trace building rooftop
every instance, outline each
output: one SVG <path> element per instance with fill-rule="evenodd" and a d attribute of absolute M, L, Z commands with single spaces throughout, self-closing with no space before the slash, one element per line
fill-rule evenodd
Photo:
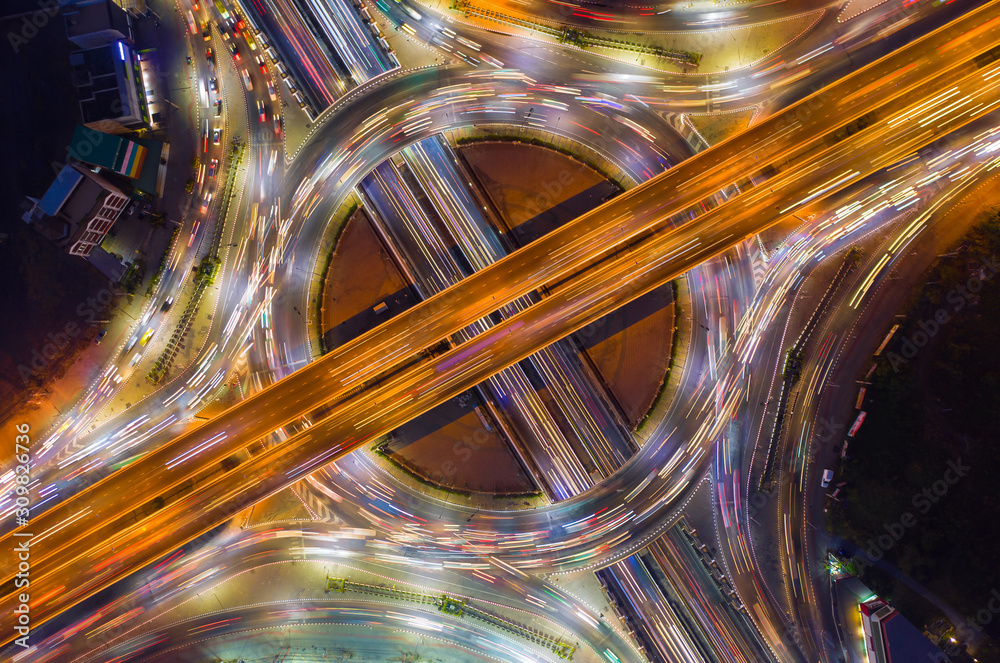
<path fill-rule="evenodd" d="M 76 87 L 84 124 L 91 124 L 103 121 L 118 121 L 126 128 L 149 120 L 140 65 L 132 46 L 124 40 L 115 40 L 84 49 L 70 54 L 72 84 Z"/>
<path fill-rule="evenodd" d="M 82 179 L 84 175 L 67 163 L 62 169 L 38 203 L 39 209 L 47 215 L 52 216 L 57 215 Z"/>
<path fill-rule="evenodd" d="M 135 189 L 152 196 L 156 196 L 157 179 L 159 174 L 161 157 L 164 145 L 162 141 L 151 139 L 135 139 L 136 142 L 147 150 L 141 171 L 133 183 Z"/>
<path fill-rule="evenodd" d="M 79 45 L 86 47 L 102 42 L 106 43 L 117 38 L 132 39 L 126 12 L 109 0 L 99 0 L 95 2 L 80 2 L 62 8 L 68 38 Z"/>
<path fill-rule="evenodd" d="M 941 650 L 937 647 L 915 626 L 897 611 L 881 621 L 889 661 L 902 663 L 911 661 L 916 662 L 940 660 Z"/>
<path fill-rule="evenodd" d="M 119 73 L 115 56 L 116 44 L 109 45 L 77 52 L 70 55 L 70 60 L 72 67 L 72 81 L 78 92 L 83 120 L 86 124 L 104 119 L 120 117 L 123 113 L 124 106 L 119 85 Z"/>
<path fill-rule="evenodd" d="M 147 148 L 131 140 L 78 125 L 70 145 L 69 154 L 72 158 L 136 179 L 140 175 L 147 153 Z"/>
<path fill-rule="evenodd" d="M 113 283 L 119 282 L 124 275 L 128 268 L 116 257 L 108 252 L 100 246 L 96 246 L 87 258 L 96 269 L 104 275 L 107 279 Z"/>
<path fill-rule="evenodd" d="M 862 615 L 872 620 L 871 645 L 878 661 L 889 663 L 912 663 L 942 660 L 944 653 L 915 626 L 883 599 L 876 597 L 871 597 L 858 605 Z"/>

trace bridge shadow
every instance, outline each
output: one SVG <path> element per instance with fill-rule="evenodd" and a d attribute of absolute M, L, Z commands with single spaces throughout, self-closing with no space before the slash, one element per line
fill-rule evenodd
<path fill-rule="evenodd" d="M 376 313 L 373 307 L 367 308 L 324 332 L 323 336 L 325 348 L 327 352 L 344 344 L 414 306 L 418 301 L 417 297 L 409 287 L 404 287 L 391 294 L 383 300 L 389 310 L 382 313 Z"/>
<path fill-rule="evenodd" d="M 606 181 L 602 181 L 516 226 L 512 230 L 513 235 L 520 245 L 525 245 L 556 229 L 568 221 L 576 218 L 592 210 L 619 191 L 615 185 Z"/>

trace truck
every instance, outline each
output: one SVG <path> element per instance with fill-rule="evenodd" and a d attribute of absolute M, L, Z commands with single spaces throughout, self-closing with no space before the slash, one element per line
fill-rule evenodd
<path fill-rule="evenodd" d="M 852 425 L 847 434 L 847 438 L 853 438 L 856 434 L 860 428 L 866 417 L 866 411 L 860 411 L 855 421 Z"/>
<path fill-rule="evenodd" d="M 821 487 L 826 489 L 830 484 L 833 478 L 833 471 L 830 469 L 825 469 L 822 474 Z"/>
<path fill-rule="evenodd" d="M 388 312 L 388 307 L 385 301 L 382 301 L 378 305 L 373 308 L 374 312 L 379 315 Z"/>

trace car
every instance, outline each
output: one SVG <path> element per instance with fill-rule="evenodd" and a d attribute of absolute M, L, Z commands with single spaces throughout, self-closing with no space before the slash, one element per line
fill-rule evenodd
<path fill-rule="evenodd" d="M 218 164 L 218 159 L 213 158 L 210 163 L 208 170 L 208 178 L 215 178 L 217 172 Z"/>
<path fill-rule="evenodd" d="M 207 212 L 212 200 L 213 196 L 212 192 L 207 192 L 204 197 L 200 210 L 203 214 Z"/>
<path fill-rule="evenodd" d="M 213 77 L 209 81 L 209 87 L 210 91 L 217 94 L 219 90 L 217 78 Z"/>
<path fill-rule="evenodd" d="M 264 105 L 262 101 L 258 100 L 257 102 L 257 106 L 259 117 L 261 123 L 265 123 L 267 121 L 266 110 Z"/>
<path fill-rule="evenodd" d="M 221 98 L 220 100 L 216 100 L 215 104 L 216 116 L 218 117 L 222 115 L 222 103 Z"/>
<path fill-rule="evenodd" d="M 504 67 L 504 63 L 501 61 L 484 53 L 480 54 L 480 58 L 485 62 L 496 68 L 501 69 Z"/>
<path fill-rule="evenodd" d="M 138 335 L 134 335 L 130 340 L 125 349 L 125 352 L 127 352 L 136 344 L 138 340 Z"/>
<path fill-rule="evenodd" d="M 229 42 L 229 48 L 230 52 L 236 61 L 239 62 L 241 58 L 238 48 L 235 42 Z"/>
<path fill-rule="evenodd" d="M 95 339 L 95 343 L 98 344 L 104 339 L 107 334 L 107 330 L 106 329 L 102 329 L 97 335 Z"/>
<path fill-rule="evenodd" d="M 163 303 L 161 307 L 161 311 L 165 312 L 169 310 L 174 300 L 173 296 L 169 296 Z"/>
<path fill-rule="evenodd" d="M 266 76 L 267 74 L 267 70 L 264 58 L 260 55 L 256 56 L 256 61 L 262 74 Z"/>
<path fill-rule="evenodd" d="M 272 81 L 268 80 L 267 84 L 268 88 L 268 93 L 272 101 L 277 101 L 277 97 L 275 88 Z"/>
<path fill-rule="evenodd" d="M 827 488 L 830 484 L 833 478 L 833 471 L 830 469 L 825 469 L 822 475 L 821 486 L 823 488 Z"/>
<path fill-rule="evenodd" d="M 273 121 L 274 127 L 274 132 L 276 136 L 280 135 L 281 127 L 281 122 L 279 117 L 275 116 Z"/>
<path fill-rule="evenodd" d="M 217 146 L 221 144 L 221 129 L 213 129 L 213 135 L 212 140 L 213 144 Z"/>
<path fill-rule="evenodd" d="M 214 55 L 211 47 L 210 47 L 206 49 L 206 58 L 208 61 L 212 61 Z"/>
<path fill-rule="evenodd" d="M 135 211 L 139 205 L 139 201 L 134 201 L 126 208 L 125 215 L 130 217 Z"/>
<path fill-rule="evenodd" d="M 148 343 L 154 332 L 154 330 L 151 326 L 142 336 L 139 342 L 140 346 L 144 346 Z"/>
<path fill-rule="evenodd" d="M 247 69 L 244 68 L 242 71 L 242 76 L 245 87 L 247 91 L 252 91 L 253 87 L 252 82 Z"/>
<path fill-rule="evenodd" d="M 211 33 L 210 28 L 207 22 L 203 24 L 203 37 L 204 41 L 211 41 Z"/>

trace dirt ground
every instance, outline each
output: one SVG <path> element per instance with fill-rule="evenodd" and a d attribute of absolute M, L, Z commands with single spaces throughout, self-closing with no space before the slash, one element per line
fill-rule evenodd
<path fill-rule="evenodd" d="M 604 380 L 611 385 L 613 394 L 624 413 L 630 427 L 635 428 L 650 409 L 669 368 L 674 326 L 674 302 L 672 285 L 666 284 L 575 333 L 574 337 L 585 349 L 585 353 Z"/>
<path fill-rule="evenodd" d="M 596 172 L 566 155 L 540 146 L 501 142 L 471 144 L 461 147 L 459 151 L 520 241 L 524 243 L 569 221 L 595 206 L 612 193 L 611 185 Z M 674 326 L 674 311 L 671 285 L 666 285 L 597 321 L 573 335 L 579 347 L 583 347 L 582 359 L 593 367 L 607 385 L 631 427 L 636 427 L 652 404 L 669 368 Z"/>
<path fill-rule="evenodd" d="M 487 429 L 470 399 L 460 397 L 447 402 L 397 430 L 383 450 L 412 474 L 436 484 L 455 489 L 495 494 L 517 494 L 535 491 L 534 486 L 512 453 L 505 439 L 491 426 Z"/>
<path fill-rule="evenodd" d="M 560 223 L 558 215 L 546 213 L 579 196 L 601 186 L 605 181 L 598 173 L 582 163 L 558 152 L 540 146 L 507 142 L 491 142 L 468 145 L 460 148 L 459 152 L 475 173 L 505 221 L 523 243 L 525 233 L 539 236 L 553 229 Z M 526 224 L 537 227 L 531 232 L 522 227 Z"/>
<path fill-rule="evenodd" d="M 414 304 L 416 299 L 376 234 L 365 212 L 359 209 L 348 221 L 338 242 L 324 284 L 321 322 L 326 350 L 340 346 Z M 390 309 L 382 314 L 376 314 L 373 308 L 384 301 Z"/>

